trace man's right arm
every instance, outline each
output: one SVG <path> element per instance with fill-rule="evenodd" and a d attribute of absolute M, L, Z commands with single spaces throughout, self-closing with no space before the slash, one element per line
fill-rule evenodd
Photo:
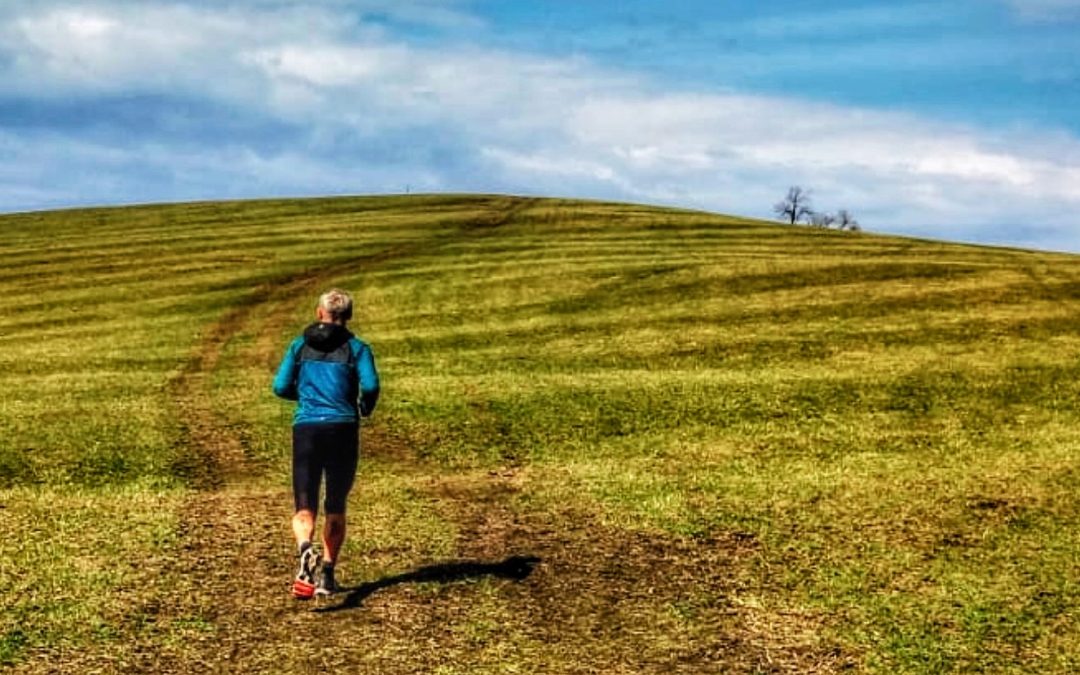
<path fill-rule="evenodd" d="M 374 410 L 380 394 L 380 385 L 378 373 L 375 366 L 374 357 L 370 346 L 360 342 L 361 350 L 355 366 L 360 387 L 359 411 L 364 418 L 370 416 Z"/>
<path fill-rule="evenodd" d="M 296 377 L 297 356 L 296 341 L 293 341 L 287 349 L 273 381 L 273 391 L 276 396 L 289 400 L 298 400 Z"/>

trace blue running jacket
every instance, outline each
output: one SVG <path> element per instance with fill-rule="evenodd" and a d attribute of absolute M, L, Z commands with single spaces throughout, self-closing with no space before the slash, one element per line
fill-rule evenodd
<path fill-rule="evenodd" d="M 341 325 L 317 322 L 311 325 L 289 345 L 273 381 L 273 392 L 281 398 L 298 401 L 293 424 L 358 422 L 360 416 L 368 417 L 374 409 L 379 395 L 379 380 L 371 348 Z"/>

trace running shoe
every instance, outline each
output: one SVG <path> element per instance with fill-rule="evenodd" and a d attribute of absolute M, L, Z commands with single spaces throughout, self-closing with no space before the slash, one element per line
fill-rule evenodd
<path fill-rule="evenodd" d="M 299 599 L 311 599 L 315 592 L 315 577 L 319 564 L 319 556 L 313 547 L 307 547 L 301 553 L 299 559 L 299 568 L 292 586 L 292 595 Z"/>
<path fill-rule="evenodd" d="M 314 594 L 321 596 L 328 596 L 337 592 L 339 589 L 335 581 L 334 572 L 334 566 L 323 565 Z"/>

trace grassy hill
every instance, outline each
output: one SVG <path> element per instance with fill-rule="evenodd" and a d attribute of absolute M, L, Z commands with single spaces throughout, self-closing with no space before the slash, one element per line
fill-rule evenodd
<path fill-rule="evenodd" d="M 280 673 L 343 667 L 349 672 L 1076 672 L 1080 665 L 1080 257 L 835 232 L 633 205 L 479 196 L 409 196 L 147 206 L 0 216 L 0 663 L 20 672 L 243 670 Z M 317 294 L 334 284 L 354 291 L 359 305 L 354 329 L 373 345 L 385 386 L 380 408 L 363 433 L 363 457 L 340 574 L 350 592 L 318 607 L 290 600 L 289 405 L 271 396 L 268 383 L 288 340 L 311 319 Z"/>

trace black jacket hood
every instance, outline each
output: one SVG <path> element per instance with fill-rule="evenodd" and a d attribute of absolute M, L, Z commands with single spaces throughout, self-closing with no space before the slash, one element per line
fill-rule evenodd
<path fill-rule="evenodd" d="M 328 353 L 336 350 L 352 338 L 353 334 L 343 326 L 333 323 L 316 322 L 306 328 L 303 335 L 305 344 L 319 351 Z"/>

